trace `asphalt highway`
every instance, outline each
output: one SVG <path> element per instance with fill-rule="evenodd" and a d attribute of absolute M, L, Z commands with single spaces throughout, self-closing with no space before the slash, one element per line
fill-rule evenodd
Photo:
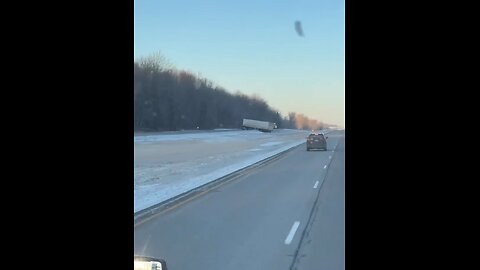
<path fill-rule="evenodd" d="M 255 269 L 296 270 L 319 269 L 344 269 L 344 242 L 345 228 L 344 193 L 345 189 L 344 158 L 344 131 L 335 131 L 328 134 L 328 151 L 306 151 L 306 145 L 303 144 L 279 158 L 265 165 L 251 170 L 239 177 L 208 192 L 177 205 L 134 227 L 134 254 L 161 258 L 167 261 L 169 270 L 183 270 L 204 269 L 217 270 Z"/>

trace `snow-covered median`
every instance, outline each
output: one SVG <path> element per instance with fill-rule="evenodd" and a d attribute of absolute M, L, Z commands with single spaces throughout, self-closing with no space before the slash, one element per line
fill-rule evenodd
<path fill-rule="evenodd" d="M 134 212 L 136 212 L 176 196 L 267 158 L 305 142 L 305 138 L 308 132 L 297 130 L 275 130 L 271 133 L 264 133 L 252 130 L 246 131 L 232 131 L 205 133 L 157 135 L 151 136 L 139 136 L 134 138 L 135 146 L 134 193 Z"/>

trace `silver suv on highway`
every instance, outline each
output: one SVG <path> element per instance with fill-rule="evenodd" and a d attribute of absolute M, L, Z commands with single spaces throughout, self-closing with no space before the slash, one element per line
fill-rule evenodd
<path fill-rule="evenodd" d="M 321 149 L 325 151 L 327 150 L 327 144 L 326 139 L 329 138 L 323 135 L 325 134 L 319 133 L 315 134 L 314 132 L 307 137 L 306 150 L 309 151 L 312 149 Z"/>

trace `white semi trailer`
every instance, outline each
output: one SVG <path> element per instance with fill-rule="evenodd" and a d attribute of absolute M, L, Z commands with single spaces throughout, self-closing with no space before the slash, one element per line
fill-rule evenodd
<path fill-rule="evenodd" d="M 255 129 L 259 130 L 263 132 L 270 132 L 274 129 L 276 128 L 276 124 L 274 123 L 263 121 L 256 120 L 250 119 L 243 119 L 243 123 L 242 128 L 245 129 Z"/>

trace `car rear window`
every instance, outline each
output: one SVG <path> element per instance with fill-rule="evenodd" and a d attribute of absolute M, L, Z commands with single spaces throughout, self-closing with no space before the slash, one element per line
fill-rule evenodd
<path fill-rule="evenodd" d="M 310 140 L 311 139 L 316 139 L 314 138 L 319 139 L 323 139 L 324 138 L 322 134 L 317 134 L 319 135 L 314 134 L 313 134 L 309 135 Z"/>

